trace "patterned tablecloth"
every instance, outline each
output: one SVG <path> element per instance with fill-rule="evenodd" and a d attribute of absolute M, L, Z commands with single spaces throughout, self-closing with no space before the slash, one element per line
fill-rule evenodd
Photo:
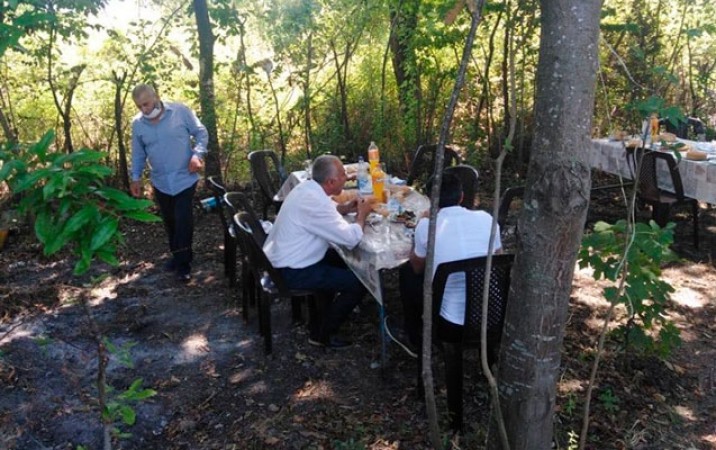
<path fill-rule="evenodd" d="M 389 219 L 373 214 L 369 218 L 370 223 L 365 226 L 363 238 L 359 245 L 350 250 L 340 246 L 334 246 L 349 267 L 366 287 L 379 304 L 383 304 L 383 293 L 380 270 L 396 268 L 407 261 L 412 247 L 413 228 L 406 228 L 404 223 L 391 222 Z M 413 211 L 418 218 L 425 211 L 429 209 L 429 199 L 416 191 L 412 191 L 404 199 L 401 205 L 403 209 Z"/>
<path fill-rule="evenodd" d="M 683 140 L 682 142 L 688 143 L 692 146 L 711 153 L 709 161 L 695 161 L 683 159 L 678 164 L 679 170 L 682 180 L 685 195 L 711 204 L 716 204 L 716 147 L 712 144 L 692 142 Z M 590 165 L 594 168 L 629 179 L 631 175 L 627 164 L 625 142 L 605 139 L 593 139 L 590 155 Z M 659 185 L 664 189 L 674 191 L 665 163 L 661 162 L 657 167 Z"/>

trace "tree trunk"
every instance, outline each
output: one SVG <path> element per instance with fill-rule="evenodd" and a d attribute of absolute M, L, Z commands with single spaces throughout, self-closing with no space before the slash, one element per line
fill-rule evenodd
<path fill-rule="evenodd" d="M 126 70 L 121 75 L 113 70 L 113 79 L 115 86 L 114 111 L 115 125 L 115 131 L 118 138 L 117 142 L 118 146 L 118 157 L 119 171 L 118 176 L 125 190 L 129 191 L 129 180 L 127 160 L 127 153 L 125 143 L 123 137 L 124 136 L 122 123 L 123 99 L 124 88 L 127 76 Z"/>
<path fill-rule="evenodd" d="M 524 207 L 519 219 L 518 249 L 513 269 L 512 283 L 501 347 L 499 365 L 500 398 L 511 449 L 546 449 L 551 448 L 556 384 L 559 374 L 561 349 L 575 263 L 588 207 L 591 182 L 587 151 L 590 147 L 590 136 L 596 77 L 599 24 L 601 0 L 542 0 L 540 57 L 537 72 L 537 91 L 535 109 L 535 140 L 527 178 Z M 493 421 L 490 432 L 490 449 L 500 448 L 497 432 Z"/>
<path fill-rule="evenodd" d="M 391 5 L 390 15 L 391 21 L 391 30 L 389 42 L 389 47 L 391 51 L 394 72 L 398 89 L 400 109 L 403 116 L 403 122 L 406 128 L 405 133 L 408 143 L 412 138 L 415 149 L 421 141 L 420 118 L 420 103 L 421 98 L 420 79 L 417 64 L 417 57 L 415 52 L 414 39 L 416 33 L 418 13 L 420 4 L 420 0 L 400 0 L 397 6 Z"/>
<path fill-rule="evenodd" d="M 213 47 L 215 39 L 211 27 L 206 0 L 194 0 L 193 2 L 199 41 L 199 64 L 201 120 L 207 130 L 209 137 L 206 161 L 206 175 L 213 175 L 221 178 L 220 157 L 216 116 L 213 71 Z"/>

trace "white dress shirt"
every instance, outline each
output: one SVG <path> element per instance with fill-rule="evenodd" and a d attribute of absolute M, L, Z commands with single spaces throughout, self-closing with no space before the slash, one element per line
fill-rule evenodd
<path fill-rule="evenodd" d="M 323 259 L 330 243 L 333 243 L 352 248 L 360 243 L 363 233 L 361 225 L 348 223 L 336 209 L 336 205 L 315 180 L 308 180 L 301 183 L 290 192 L 283 203 L 274 224 L 269 233 L 263 248 L 273 267 L 301 269 L 314 264 Z"/>
<path fill-rule="evenodd" d="M 486 256 L 488 249 L 492 216 L 484 211 L 472 211 L 460 206 L 441 208 L 438 213 L 437 221 L 434 266 L 433 276 L 439 264 L 464 259 Z M 442 317 L 451 322 L 460 325 L 464 325 L 465 303 L 465 279 L 464 274 L 453 274 L 447 279 L 440 313 Z M 415 246 L 414 251 L 417 256 L 424 259 L 427 255 L 427 247 L 429 219 L 423 218 L 418 223 L 415 232 Z M 500 236 L 498 227 L 494 245 L 494 251 L 500 250 L 501 246 Z"/>

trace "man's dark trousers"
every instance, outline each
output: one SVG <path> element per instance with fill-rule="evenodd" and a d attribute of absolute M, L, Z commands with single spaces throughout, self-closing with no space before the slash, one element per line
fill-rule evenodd
<path fill-rule="evenodd" d="M 175 195 L 168 195 L 154 188 L 155 199 L 159 207 L 165 228 L 168 236 L 170 250 L 173 258 L 171 264 L 180 275 L 189 274 L 191 270 L 193 229 L 193 213 L 192 204 L 197 182 L 194 185 Z"/>

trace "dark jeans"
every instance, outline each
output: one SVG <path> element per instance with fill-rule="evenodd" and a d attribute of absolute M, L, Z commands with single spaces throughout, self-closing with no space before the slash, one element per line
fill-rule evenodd
<path fill-rule="evenodd" d="M 155 200 L 158 204 L 168 238 L 174 266 L 179 274 L 190 274 L 192 261 L 193 215 L 192 202 L 197 183 L 175 195 L 168 195 L 154 188 Z"/>
<path fill-rule="evenodd" d="M 321 311 L 319 323 L 309 324 L 312 339 L 324 340 L 335 333 L 351 312 L 362 300 L 367 290 L 334 250 L 329 249 L 321 262 L 302 269 L 281 268 L 281 272 L 288 287 L 292 289 L 309 289 L 321 292 L 324 304 Z"/>

